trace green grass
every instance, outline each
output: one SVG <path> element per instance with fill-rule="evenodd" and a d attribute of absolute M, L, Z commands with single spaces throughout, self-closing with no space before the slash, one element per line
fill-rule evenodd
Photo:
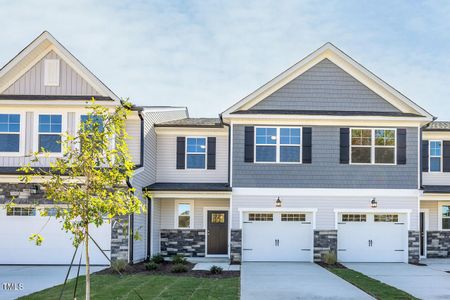
<path fill-rule="evenodd" d="M 368 294 L 378 299 L 394 299 L 398 300 L 402 299 L 418 299 L 413 296 L 403 291 L 391 286 L 369 277 L 363 274 L 356 271 L 350 269 L 340 268 L 328 268 L 326 269 L 359 288 Z"/>
<path fill-rule="evenodd" d="M 139 274 L 134 275 L 125 275 L 121 277 L 117 275 L 95 275 L 91 276 L 91 299 L 142 299 L 135 293 L 137 293 L 144 299 L 239 299 L 239 277 L 219 279 L 215 278 L 201 278 L 181 276 L 145 275 Z M 19 299 L 58 299 L 62 286 L 60 285 L 24 297 Z M 72 299 L 75 284 L 75 280 L 70 280 L 66 286 L 63 299 Z M 80 277 L 77 290 L 77 299 L 84 299 L 84 277 Z"/>

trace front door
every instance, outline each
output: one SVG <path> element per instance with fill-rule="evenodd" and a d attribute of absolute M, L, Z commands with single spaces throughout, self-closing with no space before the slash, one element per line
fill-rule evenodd
<path fill-rule="evenodd" d="M 228 252 L 228 211 L 223 211 L 215 210 L 213 211 L 208 211 L 207 218 L 207 255 L 226 255 Z"/>

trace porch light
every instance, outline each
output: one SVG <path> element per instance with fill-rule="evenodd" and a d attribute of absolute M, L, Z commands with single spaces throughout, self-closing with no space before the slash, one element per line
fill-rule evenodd
<path fill-rule="evenodd" d="M 276 207 L 281 207 L 282 203 L 282 200 L 281 202 L 280 197 L 278 197 L 276 201 Z"/>
<path fill-rule="evenodd" d="M 375 198 L 372 198 L 371 203 L 371 207 L 373 208 L 377 208 L 377 204 L 378 204 Z"/>

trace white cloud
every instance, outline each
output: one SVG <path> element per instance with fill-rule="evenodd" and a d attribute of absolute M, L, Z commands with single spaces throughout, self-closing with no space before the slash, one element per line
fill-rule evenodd
<path fill-rule="evenodd" d="M 193 116 L 214 116 L 329 40 L 409 97 L 442 119 L 450 119 L 450 86 L 449 32 L 450 22 L 447 18 L 450 6 L 441 4 L 379 3 L 352 1 L 311 2 L 287 1 L 105 1 L 0 1 L 0 46 L 0 63 L 6 62 L 43 30 L 47 29 L 103 81 L 120 96 L 129 97 L 139 105 L 177 105 L 188 106 Z"/>

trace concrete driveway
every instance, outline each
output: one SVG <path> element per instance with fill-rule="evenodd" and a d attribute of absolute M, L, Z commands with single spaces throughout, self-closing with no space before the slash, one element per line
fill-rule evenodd
<path fill-rule="evenodd" d="M 362 291 L 328 271 L 317 265 L 312 263 L 274 262 L 244 262 L 241 267 L 241 300 L 258 299 L 362 299 L 373 299 Z"/>
<path fill-rule="evenodd" d="M 425 266 L 421 266 L 399 263 L 344 263 L 348 268 L 352 269 L 404 291 L 420 299 L 450 299 L 450 274 L 444 271 L 450 271 L 450 260 L 426 260 L 421 262 L 428 264 Z"/>
<path fill-rule="evenodd" d="M 54 286 L 63 283 L 69 266 L 0 266 L 0 299 L 4 300 L 15 299 L 18 297 L 22 296 Z M 77 267 L 73 267 L 71 271 L 70 278 L 75 278 L 77 271 Z M 106 267 L 91 267 L 91 272 L 96 272 L 105 268 Z M 83 266 L 80 271 L 80 274 L 84 274 L 85 270 Z"/>

